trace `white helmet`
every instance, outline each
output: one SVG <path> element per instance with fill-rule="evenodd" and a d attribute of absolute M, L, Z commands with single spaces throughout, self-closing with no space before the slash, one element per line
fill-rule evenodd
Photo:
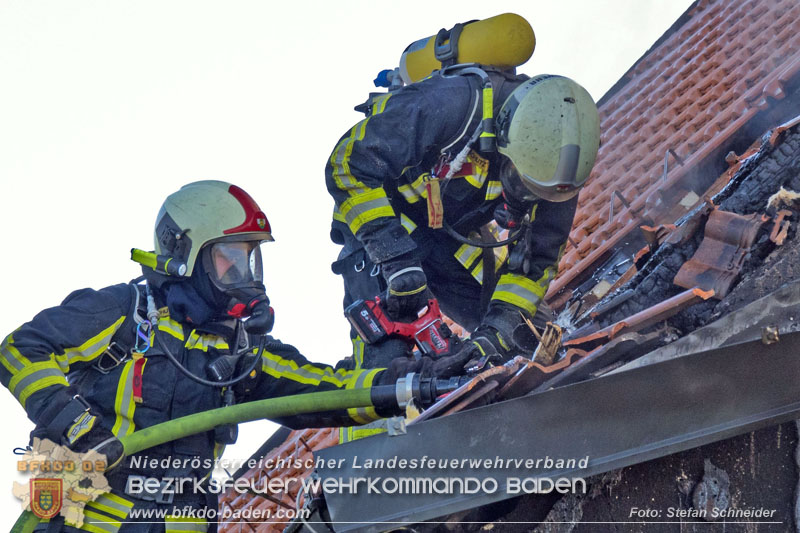
<path fill-rule="evenodd" d="M 583 87 L 566 77 L 551 75 L 539 75 L 528 80 L 515 89 L 504 103 L 497 117 L 497 131 L 498 151 L 509 159 L 513 165 L 506 165 L 501 174 L 505 193 L 516 196 L 523 195 L 523 199 L 542 198 L 549 201 L 562 202 L 574 197 L 587 180 L 597 154 L 600 136 L 598 111 L 593 99 Z"/>
<path fill-rule="evenodd" d="M 191 276 L 201 250 L 207 245 L 223 243 L 211 261 L 227 261 L 233 268 L 221 269 L 215 281 L 224 285 L 256 280 L 261 281 L 261 258 L 258 244 L 273 240 L 269 223 L 265 215 L 250 195 L 237 186 L 221 181 L 206 180 L 187 184 L 178 191 L 167 197 L 158 214 L 155 227 L 155 254 L 166 256 L 186 264 L 186 277 Z M 213 267 L 208 273 L 214 274 Z M 246 251 L 241 243 L 246 243 Z"/>

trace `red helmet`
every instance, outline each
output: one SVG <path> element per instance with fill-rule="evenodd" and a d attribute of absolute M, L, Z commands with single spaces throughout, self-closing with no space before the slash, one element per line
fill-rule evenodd
<path fill-rule="evenodd" d="M 191 183 L 186 185 L 166 199 L 158 214 L 155 229 L 155 252 L 186 264 L 186 277 L 191 276 L 202 250 L 202 261 L 213 282 L 222 290 L 263 283 L 262 265 L 259 245 L 265 241 L 272 241 L 271 229 L 266 216 L 249 194 L 237 186 L 225 182 L 208 180 Z"/>

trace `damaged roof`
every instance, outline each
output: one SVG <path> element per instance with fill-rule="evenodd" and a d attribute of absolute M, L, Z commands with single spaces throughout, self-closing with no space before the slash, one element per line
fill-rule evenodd
<path fill-rule="evenodd" d="M 698 0 L 681 19 L 684 23 L 670 29 L 657 45 L 635 64 L 600 102 L 601 144 L 597 160 L 587 185 L 581 193 L 569 243 L 559 266 L 559 276 L 551 285 L 548 295 L 550 302 L 563 303 L 557 296 L 581 282 L 599 263 L 608 258 L 610 251 L 643 223 L 672 223 L 667 213 L 693 189 L 691 169 L 733 139 L 739 130 L 760 111 L 767 109 L 773 99 L 782 99 L 786 94 L 785 85 L 800 69 L 800 4 L 793 0 L 744 0 L 736 3 L 723 0 Z"/>
<path fill-rule="evenodd" d="M 576 288 L 582 285 L 635 235 L 654 248 L 667 240 L 678 244 L 694 237 L 675 223 L 686 214 L 703 210 L 702 223 L 721 224 L 719 237 L 705 244 L 711 248 L 692 262 L 685 257 L 685 290 L 674 286 L 674 296 L 640 311 L 622 315 L 627 320 L 608 320 L 603 328 L 593 314 L 594 329 L 566 340 L 568 362 L 600 349 L 612 355 L 637 332 L 715 294 L 712 288 L 701 286 L 702 259 L 722 248 L 741 265 L 740 249 L 753 243 L 755 228 L 744 245 L 723 235 L 730 219 L 748 229 L 767 220 L 743 221 L 717 209 L 707 201 L 730 182 L 759 147 L 744 150 L 763 130 L 781 123 L 773 112 L 776 104 L 797 88 L 800 70 L 800 4 L 795 0 L 698 0 L 652 47 L 599 102 L 601 122 L 601 147 L 590 180 L 581 195 L 569 242 L 559 266 L 559 274 L 546 296 L 554 308 L 564 307 Z M 338 429 L 294 431 L 286 442 L 266 455 L 265 459 L 284 457 L 309 458 L 314 450 L 338 444 Z M 230 492 L 220 498 L 220 510 L 272 509 L 293 507 L 297 493 L 297 486 L 276 498 Z M 280 532 L 288 520 L 275 519 L 258 525 L 242 518 L 219 525 L 222 532 Z M 302 469 L 262 467 L 249 470 L 243 478 L 265 480 L 283 476 L 301 478 L 311 473 Z M 629 282 L 635 274 L 640 256 L 627 264 L 625 273 L 609 284 L 593 303 Z M 774 239 L 786 238 L 785 212 L 770 225 Z M 562 374 L 593 370 L 575 367 Z M 631 291 L 623 291 L 617 298 L 631 298 Z M 743 156 L 724 155 L 735 148 Z M 635 342 L 644 346 L 647 339 L 639 337 Z"/>

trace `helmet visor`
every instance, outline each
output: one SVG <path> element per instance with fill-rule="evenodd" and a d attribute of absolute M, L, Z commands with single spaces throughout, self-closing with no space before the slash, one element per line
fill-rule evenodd
<path fill-rule="evenodd" d="M 504 157 L 500 169 L 500 179 L 505 197 L 512 202 L 522 203 L 523 202 L 530 202 L 539 199 L 539 196 L 535 194 L 525 186 L 521 175 L 510 159 Z"/>
<path fill-rule="evenodd" d="M 557 184 L 550 186 L 544 186 L 528 176 L 522 175 L 511 161 L 506 158 L 501 169 L 500 176 L 504 194 L 508 200 L 520 202 L 529 202 L 541 199 L 557 203 L 569 200 L 579 193 L 580 187 L 570 184 Z"/>
<path fill-rule="evenodd" d="M 217 242 L 212 245 L 209 253 L 211 261 L 209 272 L 217 285 L 221 287 L 233 287 L 254 282 L 263 282 L 262 258 L 260 248 L 260 241 L 240 241 L 238 242 Z"/>

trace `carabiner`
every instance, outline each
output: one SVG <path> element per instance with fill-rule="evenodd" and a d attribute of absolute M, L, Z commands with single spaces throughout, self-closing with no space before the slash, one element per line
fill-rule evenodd
<path fill-rule="evenodd" d="M 146 353 L 151 346 L 150 337 L 150 333 L 152 328 L 152 324 L 149 320 L 145 320 L 137 325 L 136 335 L 137 335 L 136 341 L 133 352 L 142 354 Z"/>

